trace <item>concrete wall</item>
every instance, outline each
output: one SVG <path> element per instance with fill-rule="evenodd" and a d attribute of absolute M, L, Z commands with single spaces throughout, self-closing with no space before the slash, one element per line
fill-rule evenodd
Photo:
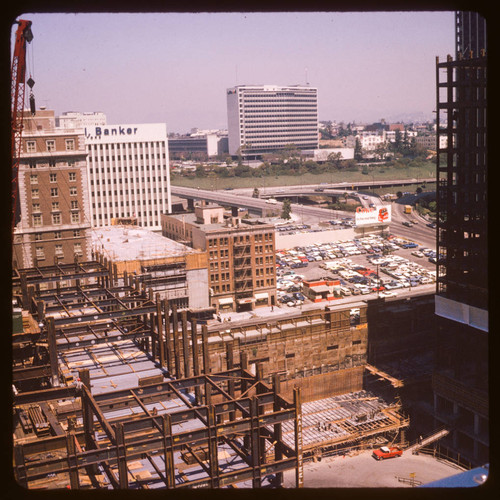
<path fill-rule="evenodd" d="M 188 270 L 186 273 L 186 278 L 188 291 L 189 305 L 192 309 L 203 308 L 207 308 L 210 306 L 208 288 L 208 271 L 205 267 L 204 269 L 198 269 Z"/>
<path fill-rule="evenodd" d="M 283 235 L 276 233 L 276 250 L 289 249 L 299 246 L 306 246 L 318 243 L 328 243 L 343 240 L 348 240 L 355 237 L 355 232 L 353 228 L 346 229 L 332 230 L 318 232 L 300 233 L 288 235 Z"/>
<path fill-rule="evenodd" d="M 297 246 L 306 246 L 319 243 L 327 243 L 350 240 L 372 234 L 381 234 L 383 229 L 369 229 L 361 227 L 357 227 L 355 228 L 351 228 L 316 232 L 302 233 L 287 235 L 282 235 L 276 232 L 276 250 L 284 250 L 293 248 Z"/>

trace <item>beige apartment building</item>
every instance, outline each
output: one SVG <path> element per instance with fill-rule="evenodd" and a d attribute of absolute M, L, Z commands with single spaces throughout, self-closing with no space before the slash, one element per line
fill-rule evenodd
<path fill-rule="evenodd" d="M 81 260 L 90 260 L 90 247 L 87 240 L 87 232 L 90 225 L 88 218 L 88 201 L 86 170 L 86 155 L 83 131 L 56 128 L 54 111 L 42 109 L 37 111 L 35 116 L 25 112 L 19 172 L 19 196 L 21 211 L 21 220 L 14 229 L 13 242 L 13 267 L 21 268 L 72 262 L 77 258 Z"/>
<path fill-rule="evenodd" d="M 196 207 L 194 213 L 171 215 L 162 214 L 162 234 L 168 238 L 188 244 L 194 248 L 206 251 L 208 262 L 210 305 L 218 311 L 222 310 L 243 311 L 262 306 L 274 306 L 276 302 L 275 239 L 275 227 L 255 219 L 243 219 L 232 216 L 224 217 L 224 208 L 210 204 L 204 204 Z"/>

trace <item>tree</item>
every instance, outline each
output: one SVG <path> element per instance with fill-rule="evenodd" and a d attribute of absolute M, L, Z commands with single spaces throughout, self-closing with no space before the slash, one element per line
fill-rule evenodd
<path fill-rule="evenodd" d="M 283 200 L 281 218 L 288 220 L 291 219 L 291 204 L 290 200 L 287 198 Z"/>
<path fill-rule="evenodd" d="M 205 168 L 201 165 L 200 164 L 196 166 L 196 168 L 195 173 L 196 177 L 206 177 L 207 175 Z"/>
<path fill-rule="evenodd" d="M 253 191 L 252 197 L 255 198 L 259 198 L 260 194 L 259 190 L 256 186 Z"/>
<path fill-rule="evenodd" d="M 342 158 L 342 153 L 340 152 L 333 152 L 328 155 L 327 161 L 333 163 L 333 164 L 336 169 L 340 169 L 341 162 Z"/>
<path fill-rule="evenodd" d="M 361 144 L 358 137 L 355 141 L 354 156 L 356 160 L 358 160 L 362 159 L 362 149 Z"/>

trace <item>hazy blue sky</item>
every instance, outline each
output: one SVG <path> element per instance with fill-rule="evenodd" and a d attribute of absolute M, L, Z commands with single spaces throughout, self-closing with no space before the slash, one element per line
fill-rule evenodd
<path fill-rule="evenodd" d="M 318 88 L 319 120 L 370 121 L 394 118 L 404 114 L 423 113 L 430 118 L 435 107 L 435 56 L 443 60 L 449 54 L 454 55 L 454 13 L 450 12 L 407 12 L 343 13 L 338 12 L 298 13 L 210 13 L 186 14 L 178 13 L 140 14 L 25 14 L 18 17 L 31 20 L 34 39 L 29 48 L 31 74 L 36 83 L 34 89 L 37 105 L 45 105 L 59 114 L 65 111 L 102 111 L 107 115 L 109 124 L 166 122 L 169 132 L 186 132 L 193 128 L 227 128 L 226 89 L 237 84 L 266 84 L 289 85 L 307 83 Z"/>

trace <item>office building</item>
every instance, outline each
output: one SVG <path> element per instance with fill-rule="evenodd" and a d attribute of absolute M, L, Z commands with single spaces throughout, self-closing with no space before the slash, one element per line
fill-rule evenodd
<path fill-rule="evenodd" d="M 447 137 L 446 147 L 442 147 L 438 139 L 437 158 L 437 249 L 439 254 L 435 310 L 438 320 L 438 346 L 436 358 L 436 369 L 433 377 L 434 415 L 437 426 L 443 425 L 452 431 L 443 442 L 451 452 L 474 465 L 485 464 L 489 458 L 488 341 L 489 331 L 488 304 L 487 145 L 487 70 L 485 21 L 476 15 L 461 12 L 456 15 L 457 41 L 455 61 L 450 55 L 445 63 L 437 61 L 437 137 Z"/>
<path fill-rule="evenodd" d="M 13 249 L 13 267 L 21 268 L 74 262 L 75 258 L 87 261 L 90 257 L 90 250 L 87 240 L 87 232 L 90 226 L 88 200 L 88 189 L 85 145 L 82 130 L 56 129 L 54 111 L 41 109 L 33 116 L 25 111 L 22 139 L 22 149 L 18 176 L 21 219 L 14 230 Z"/>
<path fill-rule="evenodd" d="M 244 157 L 257 156 L 267 153 L 279 151 L 289 147 L 293 147 L 300 150 L 305 149 L 319 149 L 318 108 L 317 89 L 309 86 L 291 86 L 285 87 L 269 85 L 257 86 L 235 86 L 227 90 L 228 130 L 228 138 L 229 154 L 234 156 L 239 154 Z"/>
<path fill-rule="evenodd" d="M 161 213 L 171 211 L 168 139 L 165 124 L 129 124 L 89 127 L 85 129 L 85 141 L 87 150 L 88 188 L 90 195 L 90 219 L 93 227 L 111 226 L 114 219 L 133 217 L 140 226 L 153 230 L 161 230 Z"/>
<path fill-rule="evenodd" d="M 184 158 L 205 159 L 227 153 L 227 135 L 224 136 L 214 133 L 208 134 L 201 134 L 172 137 L 169 138 L 169 149 L 171 158 Z"/>

